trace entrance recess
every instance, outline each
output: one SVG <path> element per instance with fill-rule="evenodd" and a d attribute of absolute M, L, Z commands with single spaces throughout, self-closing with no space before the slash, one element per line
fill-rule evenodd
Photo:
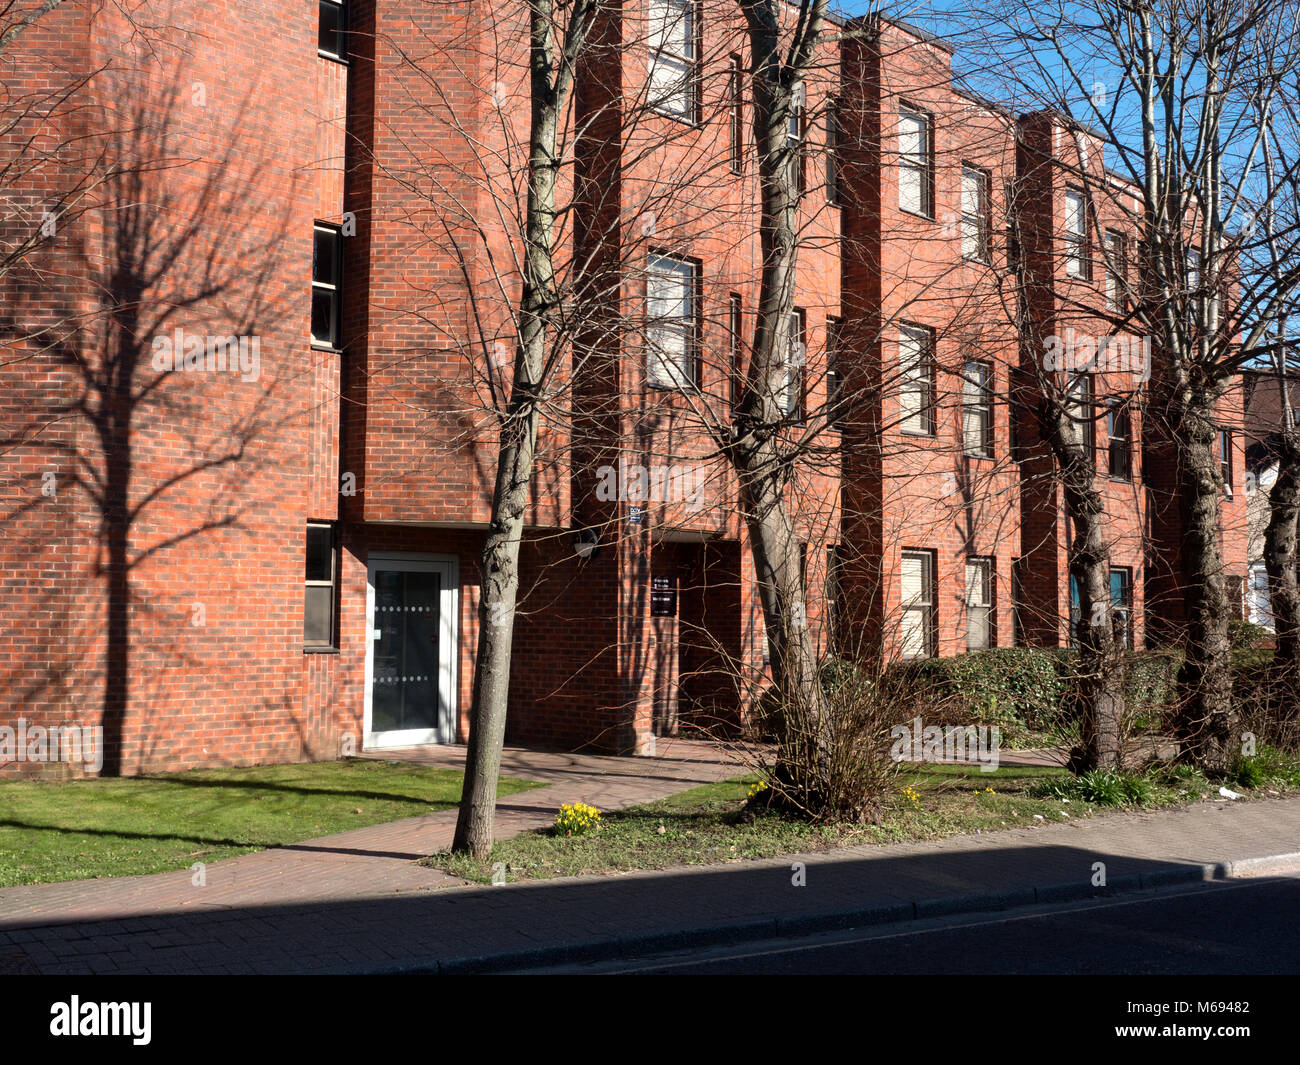
<path fill-rule="evenodd" d="M 457 563 L 454 558 L 427 555 L 371 554 L 368 561 L 366 687 L 364 748 L 377 748 L 454 742 L 456 721 Z"/>

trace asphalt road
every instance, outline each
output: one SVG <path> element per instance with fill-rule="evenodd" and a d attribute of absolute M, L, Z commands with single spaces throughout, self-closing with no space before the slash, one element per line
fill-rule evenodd
<path fill-rule="evenodd" d="M 595 964 L 547 968 L 547 973 L 740 974 L 903 974 L 1300 974 L 1300 874 L 1283 877 L 1230 881 L 1088 901 L 913 922 L 892 926 Z"/>

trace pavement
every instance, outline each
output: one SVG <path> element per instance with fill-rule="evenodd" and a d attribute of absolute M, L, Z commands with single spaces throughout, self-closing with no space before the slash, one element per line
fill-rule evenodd
<path fill-rule="evenodd" d="M 212 864 L 201 887 L 188 872 L 0 889 L 0 973 L 213 973 L 476 972 L 643 954 L 689 946 L 717 945 L 1136 891 L 1207 880 L 1274 873 L 1300 866 L 1300 798 L 1223 801 L 1163 812 L 1118 814 L 922 843 L 847 848 L 777 859 L 609 876 L 579 877 L 479 887 L 413 864 L 415 859 L 449 844 L 455 811 L 394 822 Z M 548 786 L 504 798 L 497 812 L 500 836 L 551 823 L 558 804 L 581 799 L 608 810 L 643 802 L 741 771 L 735 759 L 702 743 L 673 739 L 651 760 L 507 750 L 502 772 L 548 782 Z M 404 754 L 414 760 L 455 765 L 464 748 L 435 748 Z"/>

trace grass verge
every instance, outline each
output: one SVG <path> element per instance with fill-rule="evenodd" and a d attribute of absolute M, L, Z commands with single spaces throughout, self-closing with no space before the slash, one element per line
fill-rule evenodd
<path fill-rule="evenodd" d="M 989 774 L 970 766 L 928 765 L 923 769 L 900 775 L 898 792 L 886 803 L 879 825 L 814 825 L 775 813 L 760 813 L 752 819 L 742 814 L 750 787 L 759 777 L 749 775 L 698 787 L 663 800 L 602 815 L 601 828 L 582 835 L 559 836 L 548 830 L 528 832 L 497 844 L 489 862 L 481 864 L 466 856 L 440 852 L 421 861 L 474 882 L 490 882 L 493 863 L 505 862 L 509 880 L 656 869 L 682 865 L 710 865 L 873 843 L 883 844 L 1026 826 L 1087 817 L 1096 807 L 1092 803 L 1035 796 L 1030 790 L 1048 780 L 1068 776 L 1065 770 L 1052 767 L 1003 767 Z"/>
<path fill-rule="evenodd" d="M 403 818 L 454 808 L 460 797 L 462 773 L 457 770 L 367 759 L 332 762 L 200 770 L 164 775 L 62 782 L 0 781 L 0 887 L 91 878 L 156 873 Z M 497 794 L 506 795 L 543 785 L 536 782 L 503 777 Z"/>

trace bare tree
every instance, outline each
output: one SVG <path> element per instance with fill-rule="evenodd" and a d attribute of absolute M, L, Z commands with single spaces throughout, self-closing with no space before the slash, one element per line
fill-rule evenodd
<path fill-rule="evenodd" d="M 1152 338 L 1154 364 L 1147 406 L 1148 452 L 1167 455 L 1168 500 L 1159 508 L 1173 533 L 1160 540 L 1160 551 L 1175 559 L 1186 654 L 1175 730 L 1184 757 L 1211 768 L 1233 757 L 1229 621 L 1232 602 L 1219 541 L 1224 489 L 1218 430 L 1241 368 L 1269 354 L 1277 320 L 1293 300 L 1297 282 L 1296 229 L 1290 223 L 1263 237 L 1258 222 L 1279 190 L 1292 188 L 1298 160 L 1294 138 L 1277 123 L 1296 63 L 1296 29 L 1292 5 L 1271 0 L 1160 4 L 1086 1 L 1000 8 L 993 16 L 970 11 L 990 70 L 995 63 L 1017 91 L 1013 95 L 1101 134 L 1111 179 L 1092 184 L 1091 197 L 1129 215 L 1138 234 L 1136 257 L 1140 287 L 1132 306 L 1114 319 Z M 1265 144 L 1272 152 L 1272 180 L 1263 178 Z"/>

